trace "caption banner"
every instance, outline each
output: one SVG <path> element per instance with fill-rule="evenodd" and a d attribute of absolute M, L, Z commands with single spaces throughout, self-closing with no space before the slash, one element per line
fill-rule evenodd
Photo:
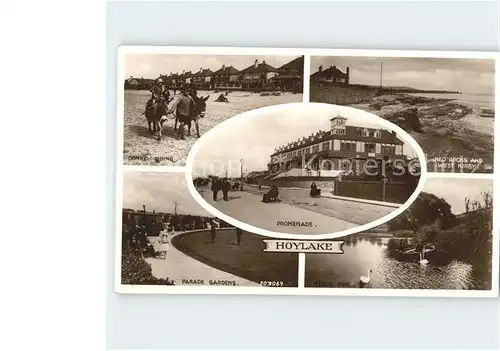
<path fill-rule="evenodd" d="M 278 240 L 263 240 L 266 246 L 263 251 L 270 252 L 286 252 L 309 253 L 324 253 L 343 254 L 342 246 L 344 243 L 344 241 L 314 241 L 306 240 L 302 241 L 296 240 Z"/>

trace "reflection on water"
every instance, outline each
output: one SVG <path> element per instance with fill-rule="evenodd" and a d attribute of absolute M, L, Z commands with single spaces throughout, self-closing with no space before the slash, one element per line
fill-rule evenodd
<path fill-rule="evenodd" d="M 437 266 L 430 264 L 422 266 L 417 262 L 401 262 L 391 258 L 386 255 L 388 239 L 379 237 L 367 238 L 348 237 L 343 247 L 344 254 L 310 254 L 306 256 L 306 287 L 356 287 L 361 276 L 366 276 L 371 268 L 371 283 L 373 288 L 410 289 L 473 289 L 479 285 L 474 281 L 473 268 L 470 264 L 454 261 L 444 266 Z"/>

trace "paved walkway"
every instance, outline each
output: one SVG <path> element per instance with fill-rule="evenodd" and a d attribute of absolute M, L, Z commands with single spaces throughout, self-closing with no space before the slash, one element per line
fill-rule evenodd
<path fill-rule="evenodd" d="M 238 220 L 263 229 L 275 232 L 298 234 L 318 234 L 333 233 L 351 228 L 356 227 L 358 224 L 302 208 L 282 202 L 278 203 L 270 203 L 266 204 L 261 201 L 261 195 L 255 195 L 245 191 L 242 192 L 238 191 L 230 193 L 229 201 L 224 201 L 220 199 L 217 201 L 213 201 L 211 190 L 204 190 L 199 192 L 208 203 L 222 212 Z M 307 224 L 307 226 L 301 226 L 296 224 L 298 223 Z"/>
<path fill-rule="evenodd" d="M 250 286 L 254 286 L 259 284 L 209 266 L 190 257 L 178 250 L 170 243 L 170 247 L 166 255 L 165 259 L 157 258 L 150 258 L 144 259 L 151 265 L 152 271 L 152 275 L 158 278 L 168 278 L 174 281 L 174 285 L 211 285 L 209 281 L 234 281 L 237 285 Z M 157 237 L 149 237 L 149 240 L 153 243 L 159 238 Z M 182 234 L 182 232 L 173 235 L 172 237 Z"/>

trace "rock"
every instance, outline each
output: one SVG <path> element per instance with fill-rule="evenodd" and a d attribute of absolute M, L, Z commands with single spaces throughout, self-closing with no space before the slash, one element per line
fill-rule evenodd
<path fill-rule="evenodd" d="M 418 108 L 414 107 L 406 107 L 395 106 L 391 108 L 386 105 L 383 110 L 383 114 L 380 114 L 380 116 L 394 123 L 400 127 L 404 130 L 408 132 L 421 132 L 421 124 L 419 118 L 418 112 Z"/>

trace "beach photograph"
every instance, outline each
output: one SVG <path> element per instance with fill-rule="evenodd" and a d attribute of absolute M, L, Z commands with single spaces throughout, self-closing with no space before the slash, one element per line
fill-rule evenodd
<path fill-rule="evenodd" d="M 192 182 L 194 194 L 208 211 L 234 224 L 246 223 L 251 230 L 261 229 L 266 236 L 271 233 L 290 234 L 332 234 L 366 225 L 390 215 L 408 201 L 416 192 L 420 179 L 420 167 L 419 152 L 423 160 L 423 153 L 409 135 L 389 129 L 392 124 L 360 110 L 326 104 L 304 104 L 300 103 L 279 106 L 237 116 L 215 128 L 201 138 L 194 146 L 188 158 L 188 181 Z"/>
<path fill-rule="evenodd" d="M 266 106 L 294 102 L 302 102 L 304 56 L 221 55 L 136 53 L 126 52 L 123 58 L 123 81 L 118 82 L 123 86 L 123 96 L 119 96 L 119 104 L 123 104 L 123 162 L 127 165 L 165 165 L 184 166 L 186 157 L 191 147 L 198 138 L 216 125 L 225 120 L 246 111 Z"/>
<path fill-rule="evenodd" d="M 305 275 L 305 286 L 311 288 L 363 288 L 386 289 L 434 289 L 457 290 L 492 290 L 492 259 L 493 211 L 492 180 L 468 178 L 426 178 L 423 190 L 413 204 L 400 215 L 386 223 L 367 231 L 344 237 L 339 239 L 344 241 L 342 254 L 306 254 Z"/>
<path fill-rule="evenodd" d="M 265 252 L 265 237 L 235 227 L 213 216 L 202 208 L 192 197 L 187 189 L 185 178 L 183 173 L 143 172 L 125 171 L 124 176 L 122 217 L 119 235 L 121 239 L 120 255 L 120 285 L 135 286 L 247 286 L 266 286 L 281 287 L 296 287 L 298 283 L 298 254 L 287 252 Z"/>
<path fill-rule="evenodd" d="M 311 61 L 310 90 L 310 101 L 350 106 L 371 112 L 396 124 L 409 133 L 421 146 L 427 156 L 427 167 L 430 172 L 475 173 L 493 173 L 494 127 L 494 96 L 495 60 L 489 59 L 387 57 L 312 56 Z"/>

